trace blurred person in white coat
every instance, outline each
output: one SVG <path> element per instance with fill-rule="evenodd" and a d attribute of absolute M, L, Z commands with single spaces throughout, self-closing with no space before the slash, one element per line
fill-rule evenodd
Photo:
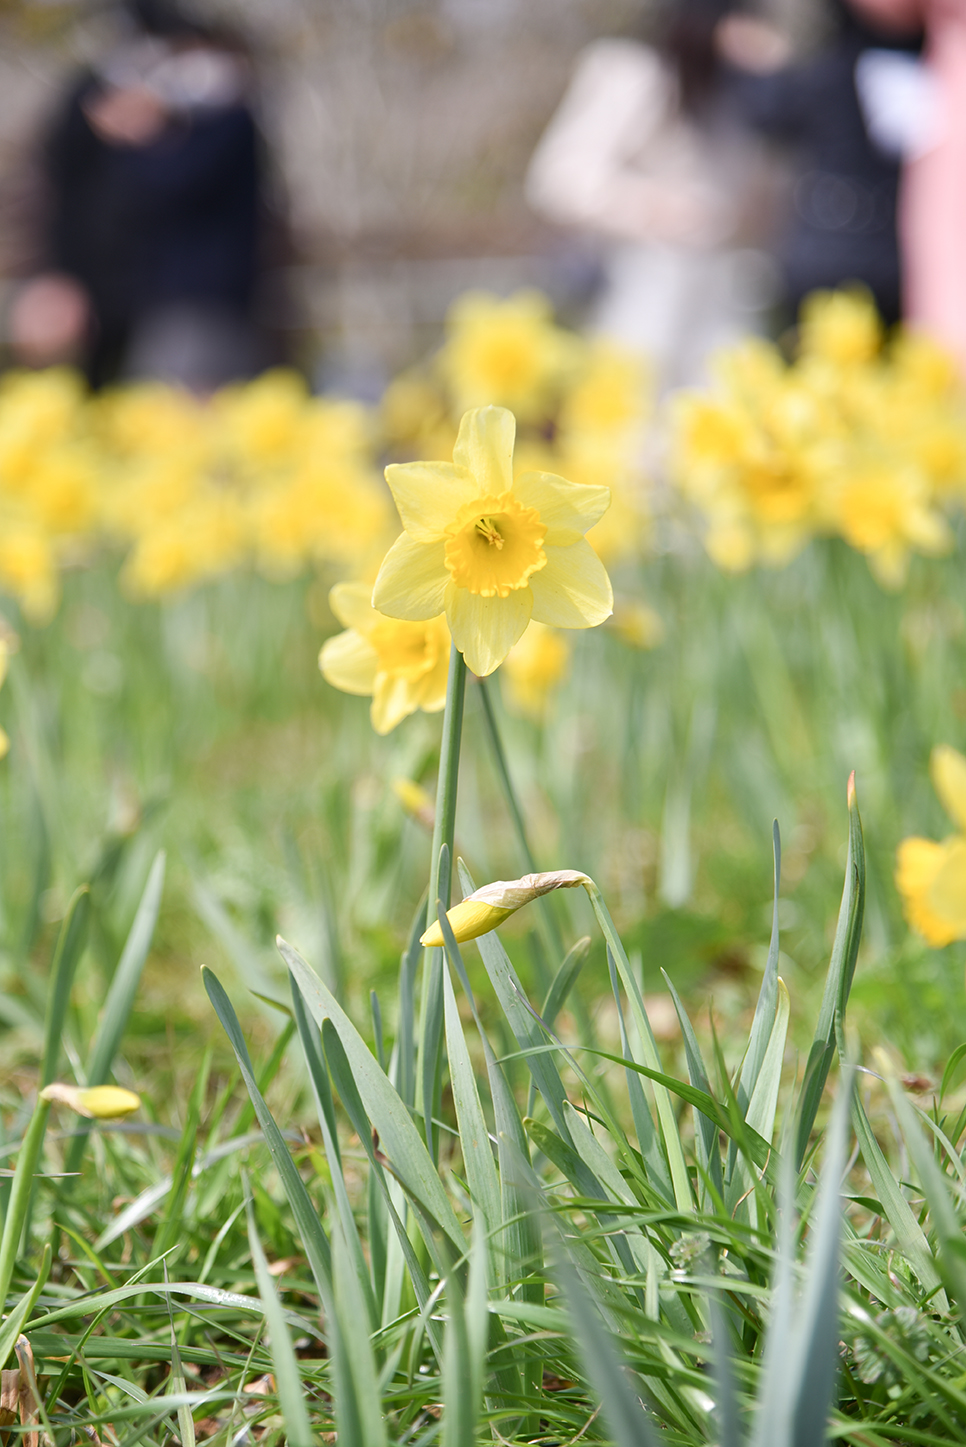
<path fill-rule="evenodd" d="M 547 219 L 600 238 L 604 244 L 605 284 L 591 320 L 592 327 L 650 358 L 660 390 L 702 379 L 710 354 L 752 330 L 761 330 L 775 296 L 776 271 L 761 241 L 770 237 L 773 189 L 758 148 L 732 112 L 726 90 L 720 83 L 714 33 L 731 6 L 726 0 L 668 0 L 655 45 L 632 39 L 604 38 L 593 43 L 580 54 L 568 90 L 533 155 L 525 182 L 528 203 Z"/>

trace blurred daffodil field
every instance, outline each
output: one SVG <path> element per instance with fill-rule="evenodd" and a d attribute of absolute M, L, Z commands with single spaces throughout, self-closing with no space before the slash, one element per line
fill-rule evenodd
<path fill-rule="evenodd" d="M 941 1255 L 962 1197 L 936 1195 L 961 1167 L 960 1047 L 966 1039 L 966 390 L 951 361 L 925 336 L 885 331 L 863 292 L 814 295 L 781 345 L 753 337 L 716 357 L 708 386 L 657 398 L 645 362 L 612 343 L 565 328 L 539 292 L 459 297 L 436 348 L 393 380 L 377 406 L 311 393 L 299 374 L 279 369 L 201 399 L 155 383 L 88 393 L 70 370 L 7 372 L 0 380 L 0 1051 L 4 1151 L 27 1165 L 8 1175 L 0 1279 L 20 1303 L 0 1329 L 32 1350 L 42 1388 L 19 1421 L 58 1442 L 88 1428 L 103 1443 L 254 1437 L 360 1443 L 605 1440 L 622 1442 L 623 1367 L 588 1325 L 556 1348 L 560 1302 L 579 1320 L 596 1258 L 610 1274 L 596 1304 L 627 1350 L 663 1442 L 719 1441 L 704 1358 L 729 1311 L 741 1408 L 763 1442 L 792 1442 L 769 1419 L 766 1291 L 781 1263 L 775 1212 L 817 1206 L 805 1275 L 847 1271 L 851 1336 L 822 1316 L 850 1387 L 829 1399 L 842 1440 L 942 1442 L 965 1430 L 957 1272 Z M 823 1217 L 843 1175 L 849 1089 L 858 1103 L 845 1244 Z M 99 1368 L 76 1332 L 84 1292 L 116 1315 Z M 822 1094 L 837 1050 L 842 1108 L 830 1125 Z M 562 1220 L 592 1241 L 556 1266 Z M 708 1315 L 704 1277 L 742 1279 Z M 444 918 L 457 856 L 466 900 Z M 172 1280 L 198 1305 L 171 1316 Z M 772 1147 L 799 1182 L 779 1184 Z"/>

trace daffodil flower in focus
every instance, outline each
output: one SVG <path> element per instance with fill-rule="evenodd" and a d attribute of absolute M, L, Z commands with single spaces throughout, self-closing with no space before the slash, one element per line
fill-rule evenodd
<path fill-rule="evenodd" d="M 560 870 L 526 875 L 514 881 L 496 881 L 477 890 L 447 912 L 447 918 L 457 943 L 468 941 L 487 933 L 516 911 L 533 900 L 556 889 L 593 886 L 589 876 L 573 870 Z M 440 924 L 437 920 L 422 934 L 420 943 L 425 946 L 443 946 L 444 940 Z"/>
<path fill-rule="evenodd" d="M 934 787 L 945 809 L 958 825 L 960 832 L 941 842 L 915 837 L 907 838 L 900 844 L 897 857 L 896 883 L 902 897 L 907 920 L 933 947 L 941 947 L 955 940 L 966 938 L 966 757 L 948 746 L 938 746 L 931 755 L 931 773 Z"/>
<path fill-rule="evenodd" d="M 116 1119 L 129 1115 L 140 1108 L 141 1102 L 137 1094 L 121 1087 L 106 1085 L 87 1088 L 56 1082 L 47 1086 L 40 1094 L 42 1100 L 53 1101 L 66 1105 L 82 1117 L 94 1119 Z"/>
<path fill-rule="evenodd" d="M 370 588 L 363 584 L 345 583 L 336 585 L 330 592 L 330 608 L 348 630 L 326 641 L 319 654 L 319 666 L 328 683 L 348 693 L 372 697 L 371 719 L 374 730 L 384 736 L 415 710 L 439 712 L 445 704 L 451 636 L 441 615 L 417 623 L 383 616 L 369 604 Z"/>
<path fill-rule="evenodd" d="M 504 408 L 485 407 L 464 414 L 451 463 L 423 462 L 388 466 L 386 476 L 405 530 L 388 552 L 377 577 L 372 602 L 379 612 L 399 619 L 427 620 L 444 611 L 455 644 L 473 673 L 486 676 L 501 664 L 532 619 L 552 627 L 587 628 L 603 622 L 612 612 L 613 595 L 606 571 L 584 535 L 609 506 L 610 494 L 607 487 L 575 484 L 547 472 L 527 472 L 513 479 L 514 416 Z"/>

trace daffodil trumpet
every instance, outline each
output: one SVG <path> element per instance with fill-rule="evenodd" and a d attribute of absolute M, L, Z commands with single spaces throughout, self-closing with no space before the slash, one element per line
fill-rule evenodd
<path fill-rule="evenodd" d="M 554 871 L 528 874 L 512 881 L 495 881 L 475 891 L 447 912 L 446 917 L 457 943 L 466 942 L 489 932 L 526 904 L 557 889 L 584 886 L 589 892 L 597 890 L 589 876 L 574 870 Z M 436 921 L 421 936 L 421 944 L 428 947 L 444 945 L 444 937 L 440 923 Z"/>

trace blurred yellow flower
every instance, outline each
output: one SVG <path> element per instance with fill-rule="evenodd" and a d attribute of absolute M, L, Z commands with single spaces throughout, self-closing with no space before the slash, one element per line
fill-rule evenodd
<path fill-rule="evenodd" d="M 531 472 L 514 479 L 512 461 L 516 421 L 504 408 L 487 407 L 464 414 L 451 464 L 424 462 L 389 466 L 385 472 L 405 530 L 384 559 L 373 593 L 373 606 L 390 617 L 423 620 L 445 611 L 454 642 L 471 669 L 482 677 L 494 671 L 521 636 L 531 618 L 555 627 L 583 628 L 597 625 L 610 615 L 613 599 L 608 575 L 583 535 L 609 506 L 609 489 L 575 484 L 546 472 Z"/>
<path fill-rule="evenodd" d="M 837 292 L 819 291 L 812 294 L 803 303 L 800 322 L 801 347 L 805 354 L 843 365 L 867 362 L 875 356 L 881 344 L 883 329 L 871 294 L 860 288 L 849 288 Z"/>
<path fill-rule="evenodd" d="M 371 589 L 365 584 L 345 583 L 336 585 L 330 592 L 330 608 L 348 630 L 326 641 L 319 654 L 319 668 L 329 683 L 347 693 L 373 697 L 370 714 L 373 727 L 378 734 L 386 734 L 417 709 L 437 713 L 445 704 L 451 636 L 441 615 L 424 621 L 402 621 L 381 615 L 370 604 Z"/>
<path fill-rule="evenodd" d="M 506 299 L 484 292 L 466 292 L 454 303 L 447 318 L 447 341 L 436 363 L 451 391 L 457 412 L 490 404 L 506 407 L 528 420 L 546 411 L 578 355 L 576 337 L 554 325 L 549 300 L 539 292 L 523 290 Z"/>
<path fill-rule="evenodd" d="M 404 777 L 398 777 L 391 782 L 393 791 L 407 813 L 425 828 L 432 832 L 435 819 L 435 803 L 428 791 L 415 781 Z"/>
<path fill-rule="evenodd" d="M 959 827 L 960 832 L 941 843 L 917 837 L 908 838 L 900 844 L 897 856 L 896 884 L 902 897 L 907 920 L 933 947 L 941 947 L 957 939 L 966 938 L 966 757 L 944 744 L 933 750 L 930 767 L 934 788 L 946 811 Z"/>
<path fill-rule="evenodd" d="M 643 603 L 635 600 L 617 600 L 615 604 L 614 614 L 607 627 L 629 646 L 645 652 L 658 647 L 664 641 L 666 630 L 663 619 L 654 609 Z"/>
<path fill-rule="evenodd" d="M 571 650 L 560 633 L 537 622 L 531 622 L 520 641 L 510 650 L 503 664 L 504 695 L 509 708 L 540 722 L 545 715 L 552 695 L 568 673 Z"/>
<path fill-rule="evenodd" d="M 83 1117 L 97 1119 L 116 1119 L 129 1115 L 140 1108 L 141 1102 L 138 1095 L 121 1087 L 106 1085 L 94 1087 L 78 1087 L 55 1081 L 40 1092 L 41 1099 L 64 1104 Z"/>
<path fill-rule="evenodd" d="M 447 912 L 446 916 L 457 943 L 465 942 L 487 933 L 516 911 L 533 900 L 556 889 L 593 885 L 588 875 L 572 870 L 560 870 L 526 875 L 513 881 L 496 881 L 475 891 Z M 444 945 L 441 925 L 436 920 L 421 936 L 420 943 L 427 947 Z"/>

